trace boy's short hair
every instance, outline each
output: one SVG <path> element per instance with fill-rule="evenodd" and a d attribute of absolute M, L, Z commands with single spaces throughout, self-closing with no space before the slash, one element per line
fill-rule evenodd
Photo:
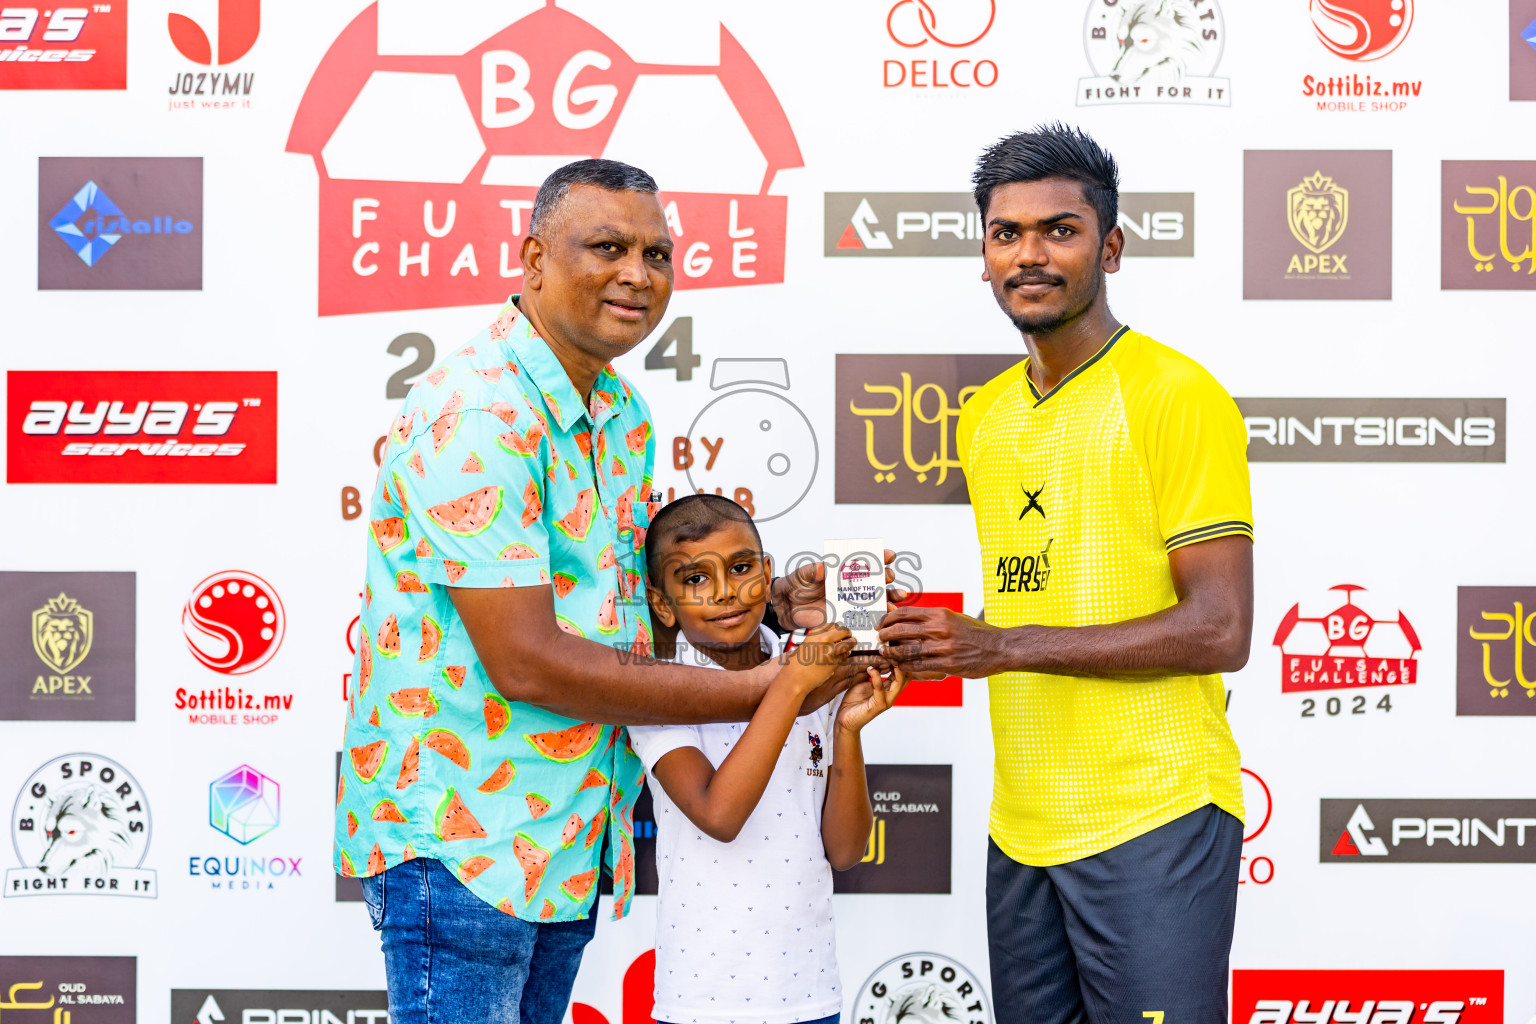
<path fill-rule="evenodd" d="M 661 508 L 653 518 L 646 536 L 647 571 L 658 586 L 665 555 L 678 543 L 689 543 L 702 540 L 727 522 L 739 522 L 747 525 L 757 543 L 761 547 L 760 535 L 749 514 L 736 502 L 718 494 L 693 494 L 681 497 Z"/>

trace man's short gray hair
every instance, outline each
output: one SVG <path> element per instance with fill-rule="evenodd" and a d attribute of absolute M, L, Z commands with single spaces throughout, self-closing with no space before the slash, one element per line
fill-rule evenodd
<path fill-rule="evenodd" d="M 628 191 L 655 194 L 659 189 L 654 179 L 646 172 L 629 164 L 607 159 L 582 159 L 562 166 L 549 175 L 538 190 L 531 213 L 529 232 L 535 235 L 566 198 L 571 188 L 577 185 L 590 185 L 610 191 Z"/>

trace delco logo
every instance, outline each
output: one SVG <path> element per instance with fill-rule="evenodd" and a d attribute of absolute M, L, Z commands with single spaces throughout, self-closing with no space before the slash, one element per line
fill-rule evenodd
<path fill-rule="evenodd" d="M 1232 1021 L 1236 1024 L 1500 1024 L 1504 1019 L 1504 972 L 1500 970 L 1234 970 L 1232 982 Z"/>
<path fill-rule="evenodd" d="M 1355 585 L 1338 585 L 1329 589 L 1346 593 L 1345 603 L 1321 617 L 1302 617 L 1300 604 L 1293 605 L 1283 618 L 1272 643 L 1282 650 L 1282 693 L 1376 686 L 1415 684 L 1417 676 L 1417 653 L 1423 648 L 1412 625 L 1400 611 L 1395 619 L 1377 619 L 1355 604 L 1354 595 L 1366 589 Z"/>
<path fill-rule="evenodd" d="M 127 0 L 115 0 L 111 3 L 86 6 L 45 8 L 13 6 L 0 7 L 0 89 L 126 89 L 126 46 Z"/>
<path fill-rule="evenodd" d="M 8 376 L 7 483 L 276 483 L 276 373 L 268 372 L 103 371 L 99 372 L 12 371 Z"/>
<path fill-rule="evenodd" d="M 578 157 L 615 156 L 640 165 L 669 187 L 660 197 L 676 247 L 676 288 L 782 283 L 787 198 L 769 194 L 778 171 L 803 165 L 794 134 L 772 89 L 752 59 L 722 25 L 716 64 L 648 64 L 635 61 L 597 27 L 549 2 L 484 37 L 475 26 L 445 25 L 425 40 L 420 25 L 395 25 L 388 5 L 370 5 L 337 38 L 315 73 L 293 122 L 286 150 L 313 156 L 319 176 L 319 314 L 326 315 L 501 302 L 523 272 L 518 257 L 537 187 L 552 169 Z M 659 128 L 687 122 L 690 131 L 656 142 Z"/>

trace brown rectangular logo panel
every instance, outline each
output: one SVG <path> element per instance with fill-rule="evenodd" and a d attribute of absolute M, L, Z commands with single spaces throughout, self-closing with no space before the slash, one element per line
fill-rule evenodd
<path fill-rule="evenodd" d="M 1023 353 L 954 355 L 840 354 L 836 356 L 836 470 L 835 501 L 839 504 L 969 504 L 969 499 L 956 446 L 956 430 L 961 404 L 983 385 L 1024 358 Z"/>
<path fill-rule="evenodd" d="M 1358 398 L 1236 397 L 1247 430 L 1249 462 L 1346 462 L 1503 463 L 1505 459 L 1505 398 Z"/>
<path fill-rule="evenodd" d="M 1524 587 L 1458 587 L 1456 680 L 1458 716 L 1536 716 L 1536 586 Z"/>
<path fill-rule="evenodd" d="M 1390 299 L 1392 295 L 1392 152 L 1387 150 L 1249 150 L 1244 152 L 1244 299 Z"/>
<path fill-rule="evenodd" d="M 136 576 L 128 572 L 0 572 L 0 703 L 0 720 L 67 721 L 131 721 L 135 720 L 136 672 L 135 644 Z"/>
<path fill-rule="evenodd" d="M 1441 288 L 1447 290 L 1536 290 L 1536 161 L 1458 161 L 1442 160 L 1441 235 Z"/>

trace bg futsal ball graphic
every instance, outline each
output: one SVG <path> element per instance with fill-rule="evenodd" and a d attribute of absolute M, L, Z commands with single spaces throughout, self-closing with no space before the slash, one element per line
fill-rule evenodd
<path fill-rule="evenodd" d="M 282 603 L 270 584 L 251 573 L 231 570 L 209 576 L 195 587 L 183 610 L 182 627 L 191 653 L 206 667 L 227 675 L 242 675 L 260 668 L 275 654 L 283 638 L 285 621 Z"/>

